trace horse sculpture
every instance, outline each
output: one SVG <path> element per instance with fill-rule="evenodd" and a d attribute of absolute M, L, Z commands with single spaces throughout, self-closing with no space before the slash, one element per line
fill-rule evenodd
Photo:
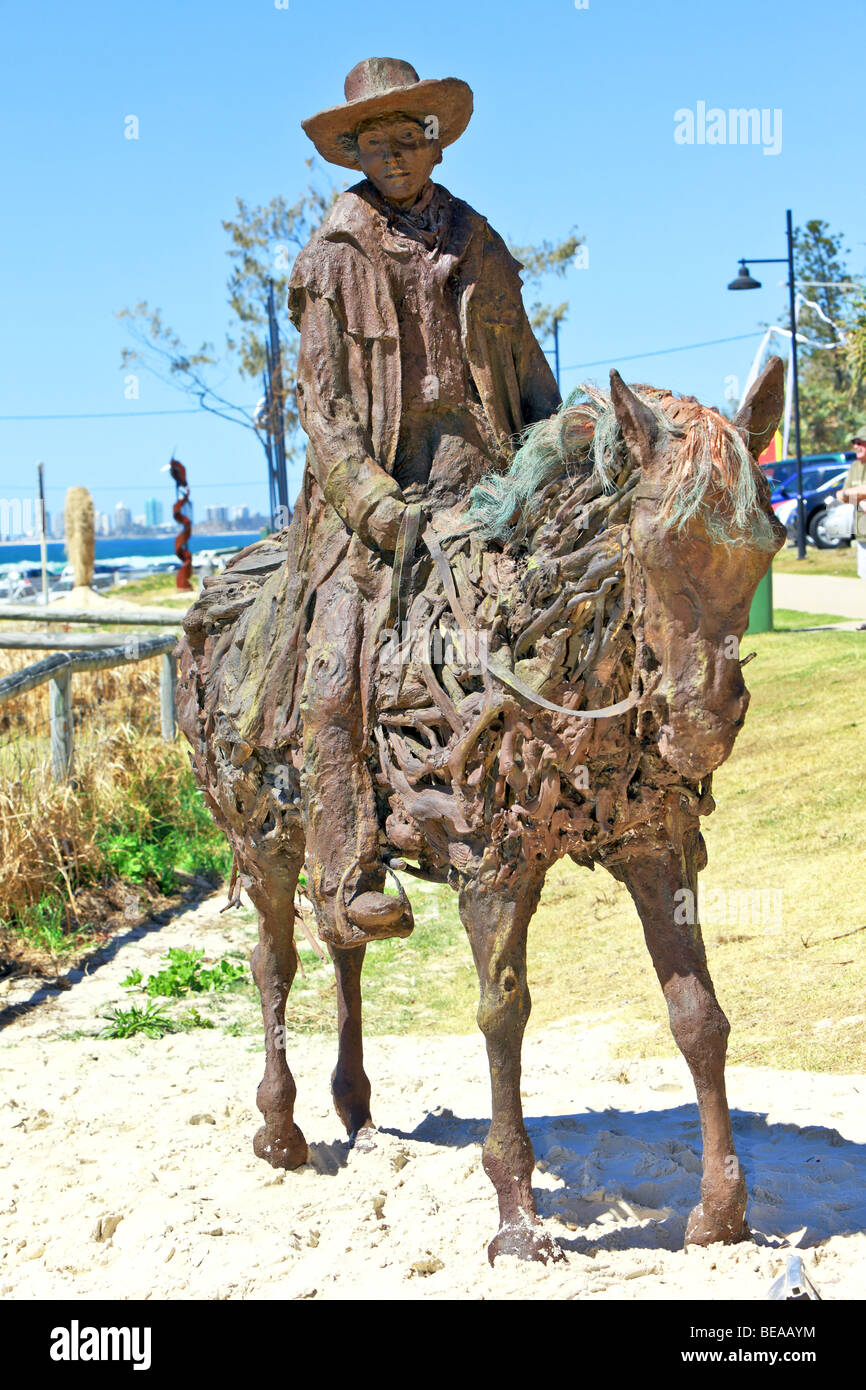
<path fill-rule="evenodd" d="M 734 1149 L 723 1075 L 729 1026 L 713 992 L 695 908 L 698 872 L 707 862 L 699 821 L 713 810 L 711 775 L 729 754 L 748 707 L 739 651 L 755 589 L 784 539 L 755 460 L 775 431 L 782 405 L 783 365 L 776 357 L 759 378 L 733 423 L 694 400 L 651 388 L 628 388 L 613 371 L 610 396 L 590 388 L 528 432 L 508 472 L 485 479 L 459 532 L 436 537 L 433 526 L 398 584 L 398 617 L 382 612 L 380 646 L 370 661 L 369 741 L 383 853 L 392 868 L 455 887 L 480 982 L 478 1022 L 486 1040 L 492 1088 L 492 1118 L 482 1163 L 498 1194 L 500 1227 L 488 1250 L 544 1261 L 564 1257 L 538 1218 L 531 1183 L 534 1160 L 520 1101 L 521 1043 L 530 1009 L 525 938 L 549 867 L 564 854 L 588 868 L 600 863 L 632 893 L 667 1004 L 672 1031 L 694 1077 L 703 1136 L 702 1198 L 689 1217 L 686 1244 L 745 1239 L 746 1186 Z M 235 873 L 259 911 L 259 943 L 251 958 L 264 1015 L 266 1067 L 256 1100 L 265 1120 L 254 1141 L 255 1153 L 277 1167 L 301 1166 L 309 1150 L 292 1117 L 296 1091 L 284 1048 L 286 999 L 296 970 L 293 899 L 304 858 L 296 677 L 283 686 L 280 719 L 251 718 L 249 693 L 266 685 L 286 643 L 303 669 L 305 624 L 314 593 L 287 602 L 286 532 L 248 547 L 208 587 L 184 620 L 178 711 L 205 800 L 234 847 Z M 373 1130 L 360 1027 L 363 947 L 330 949 L 337 980 L 339 1053 L 331 1087 L 337 1112 L 353 1140 Z M 316 907 L 315 865 L 307 886 Z M 313 658 L 339 662 L 339 652 Z"/>

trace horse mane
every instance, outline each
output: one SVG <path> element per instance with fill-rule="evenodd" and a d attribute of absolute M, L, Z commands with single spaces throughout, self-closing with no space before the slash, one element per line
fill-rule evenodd
<path fill-rule="evenodd" d="M 699 516 L 714 543 L 774 549 L 776 541 L 765 507 L 763 481 L 737 428 L 716 411 L 668 389 L 640 385 L 631 388 L 652 413 L 662 433 L 684 442 L 674 453 L 674 464 L 665 480 L 660 506 L 660 525 L 681 532 L 690 520 Z M 553 417 L 530 426 L 522 435 L 507 472 L 487 474 L 471 493 L 469 519 L 484 538 L 505 543 L 518 534 L 535 530 L 537 502 L 550 484 L 561 478 L 572 480 L 592 474 L 608 494 L 615 490 L 624 472 L 633 468 L 609 394 L 590 384 L 583 384 L 570 393 Z M 725 504 L 720 508 L 717 500 L 721 491 Z"/>

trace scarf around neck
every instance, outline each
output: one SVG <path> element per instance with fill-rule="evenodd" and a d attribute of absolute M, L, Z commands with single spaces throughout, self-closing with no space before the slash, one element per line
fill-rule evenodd
<path fill-rule="evenodd" d="M 381 195 L 371 182 L 367 180 L 366 196 L 368 201 L 384 219 L 386 224 L 383 236 L 383 243 L 386 249 L 398 254 L 408 252 L 407 241 L 421 243 L 436 258 L 442 250 L 448 230 L 447 201 L 439 187 L 429 180 L 410 209 L 404 210 L 396 207 Z"/>

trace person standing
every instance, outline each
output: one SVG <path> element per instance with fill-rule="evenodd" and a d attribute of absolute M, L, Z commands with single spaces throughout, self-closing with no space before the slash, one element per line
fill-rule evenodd
<path fill-rule="evenodd" d="M 837 494 L 838 500 L 854 503 L 854 538 L 857 549 L 857 571 L 860 578 L 866 580 L 866 430 L 851 441 L 855 454 L 842 488 Z"/>

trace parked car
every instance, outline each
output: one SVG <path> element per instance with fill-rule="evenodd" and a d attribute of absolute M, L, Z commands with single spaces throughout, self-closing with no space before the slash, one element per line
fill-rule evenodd
<path fill-rule="evenodd" d="M 761 470 L 774 489 L 778 487 L 792 474 L 796 472 L 796 459 L 786 459 L 775 462 L 760 464 Z"/>
<path fill-rule="evenodd" d="M 95 589 L 108 588 L 114 584 L 115 572 L 112 567 L 95 562 L 91 580 L 91 587 Z M 68 593 L 73 589 L 75 572 L 73 564 L 67 564 L 52 587 L 52 596 L 61 596 Z"/>
<path fill-rule="evenodd" d="M 10 579 L 10 588 L 9 597 L 12 602 L 26 601 L 30 602 L 36 599 L 37 593 L 29 577 L 25 575 L 12 575 Z"/>
<path fill-rule="evenodd" d="M 849 539 L 828 533 L 825 528 L 826 504 L 843 485 L 852 455 L 841 454 L 803 457 L 802 475 L 805 524 L 808 539 L 819 549 L 837 548 L 851 544 Z M 797 527 L 797 491 L 796 460 L 794 470 L 772 493 L 771 504 L 779 520 L 786 526 L 789 540 L 796 541 Z"/>
<path fill-rule="evenodd" d="M 778 461 L 760 464 L 761 470 L 772 486 L 775 489 L 796 474 L 797 461 L 795 457 L 787 457 Z M 847 467 L 854 458 L 853 451 L 842 451 L 835 453 L 804 455 L 802 459 L 803 470 L 814 467 Z"/>

